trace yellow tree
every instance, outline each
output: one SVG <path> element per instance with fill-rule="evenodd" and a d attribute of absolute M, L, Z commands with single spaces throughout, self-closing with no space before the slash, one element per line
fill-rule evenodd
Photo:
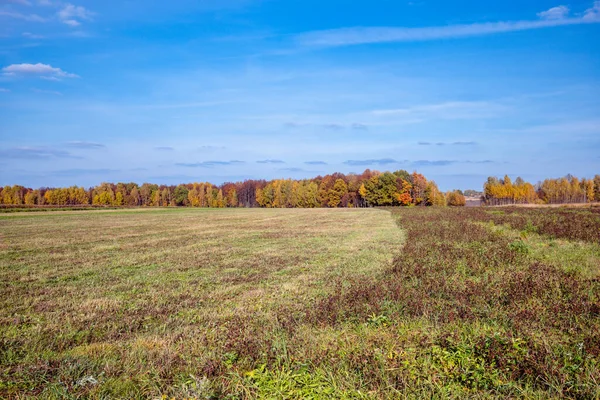
<path fill-rule="evenodd" d="M 188 192 L 188 200 L 191 206 L 194 207 L 200 207 L 200 202 L 198 197 L 199 193 L 196 182 L 195 184 L 194 182 L 193 188 Z"/>
<path fill-rule="evenodd" d="M 223 194 L 222 189 L 219 189 L 216 196 L 215 206 L 218 208 L 224 208 L 225 206 L 225 202 Z"/>
<path fill-rule="evenodd" d="M 591 180 L 586 180 L 584 190 L 585 190 L 586 198 L 587 202 L 593 202 L 595 199 L 595 194 L 594 181 L 590 179 Z"/>
<path fill-rule="evenodd" d="M 115 197 L 114 205 L 121 206 L 124 204 L 124 198 L 122 192 L 118 191 Z"/>
<path fill-rule="evenodd" d="M 340 179 L 337 179 L 334 184 L 332 188 L 328 192 L 328 206 L 334 208 L 339 206 L 343 197 L 347 195 L 348 191 L 348 187 L 344 180 Z"/>
<path fill-rule="evenodd" d="M 446 195 L 446 204 L 449 206 L 464 206 L 466 205 L 466 201 L 465 196 L 461 193 L 459 191 L 455 190 L 455 191 L 448 192 Z"/>
<path fill-rule="evenodd" d="M 444 194 L 440 192 L 440 191 L 437 185 L 434 181 L 429 181 L 426 188 L 425 197 L 426 205 L 431 206 L 446 206 L 446 200 Z"/>
<path fill-rule="evenodd" d="M 26 193 L 25 198 L 25 204 L 28 205 L 35 205 L 37 202 L 37 196 L 38 198 L 36 191 L 30 191 Z"/>

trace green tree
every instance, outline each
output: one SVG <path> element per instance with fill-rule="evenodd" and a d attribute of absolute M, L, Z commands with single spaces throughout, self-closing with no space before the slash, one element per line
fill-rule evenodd
<path fill-rule="evenodd" d="M 175 188 L 174 192 L 174 196 L 175 204 L 178 206 L 182 206 L 187 205 L 189 191 L 187 187 L 183 185 L 179 185 Z"/>

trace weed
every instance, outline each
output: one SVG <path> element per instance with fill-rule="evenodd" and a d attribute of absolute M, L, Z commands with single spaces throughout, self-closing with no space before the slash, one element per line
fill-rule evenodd
<path fill-rule="evenodd" d="M 509 247 L 512 251 L 523 254 L 528 254 L 529 252 L 529 248 L 526 243 L 522 240 L 516 240 L 516 241 L 509 243 Z"/>

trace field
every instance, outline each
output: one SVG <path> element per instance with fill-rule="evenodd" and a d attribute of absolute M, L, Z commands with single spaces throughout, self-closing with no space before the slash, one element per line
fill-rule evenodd
<path fill-rule="evenodd" d="M 0 216 L 0 398 L 413 398 L 600 397 L 600 209 L 502 209 L 399 208 L 395 209 L 145 209 L 8 213 Z"/>

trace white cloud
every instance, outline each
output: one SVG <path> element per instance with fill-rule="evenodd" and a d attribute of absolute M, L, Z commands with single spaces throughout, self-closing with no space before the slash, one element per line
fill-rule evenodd
<path fill-rule="evenodd" d="M 32 4 L 27 0 L 7 0 L 8 3 L 13 3 L 29 6 Z"/>
<path fill-rule="evenodd" d="M 537 14 L 540 18 L 544 19 L 551 20 L 563 19 L 567 17 L 570 11 L 568 7 L 563 5 L 555 7 L 554 7 L 546 11 L 541 12 Z"/>
<path fill-rule="evenodd" d="M 600 21 L 600 0 L 596 0 L 592 8 L 587 9 L 583 17 L 584 20 L 589 21 L 593 21 L 597 22 Z"/>
<path fill-rule="evenodd" d="M 97 149 L 106 147 L 106 146 L 100 143 L 84 141 L 71 141 L 66 143 L 67 146 L 76 148 L 85 149 Z"/>
<path fill-rule="evenodd" d="M 42 94 L 49 94 L 61 96 L 63 95 L 62 93 L 57 91 L 46 90 L 35 88 L 30 89 L 34 92 Z"/>
<path fill-rule="evenodd" d="M 429 27 L 414 28 L 398 27 L 360 27 L 344 28 L 309 32 L 297 35 L 295 39 L 301 45 L 306 46 L 325 47 L 346 46 L 372 43 L 425 41 L 486 35 L 498 33 L 529 30 L 568 25 L 574 25 L 600 22 L 600 0 L 597 0 L 592 8 L 588 9 L 583 17 L 568 17 L 569 9 L 565 6 L 556 7 L 538 14 L 541 19 L 533 20 L 512 21 Z"/>
<path fill-rule="evenodd" d="M 4 10 L 0 10 L 0 16 L 2 16 L 10 18 L 19 19 L 30 22 L 46 22 L 46 19 L 36 14 L 24 14 L 16 12 L 8 11 Z"/>
<path fill-rule="evenodd" d="M 2 71 L 5 76 L 38 76 L 45 79 L 53 80 L 57 80 L 61 78 L 74 78 L 78 77 L 77 75 L 65 72 L 59 68 L 55 68 L 50 65 L 40 63 L 34 64 L 22 63 L 24 64 L 14 64 L 3 68 Z"/>
<path fill-rule="evenodd" d="M 452 101 L 443 103 L 422 105 L 405 108 L 376 110 L 372 111 L 372 114 L 380 117 L 395 116 L 415 116 L 432 118 L 451 119 L 478 119 L 491 117 L 497 115 L 503 111 L 505 107 L 499 104 L 481 101 Z"/>
<path fill-rule="evenodd" d="M 76 6 L 71 4 L 67 4 L 64 8 L 57 13 L 59 20 L 65 24 L 74 27 L 81 25 L 80 20 L 92 20 L 93 13 L 81 6 Z"/>
<path fill-rule="evenodd" d="M 62 22 L 67 25 L 74 27 L 80 26 L 82 24 L 76 20 L 70 19 L 66 19 L 68 20 L 63 20 Z"/>
<path fill-rule="evenodd" d="M 26 37 L 32 39 L 40 39 L 44 38 L 44 36 L 36 34 L 34 34 L 29 32 L 25 32 L 21 34 L 23 35 L 21 36 Z"/>

